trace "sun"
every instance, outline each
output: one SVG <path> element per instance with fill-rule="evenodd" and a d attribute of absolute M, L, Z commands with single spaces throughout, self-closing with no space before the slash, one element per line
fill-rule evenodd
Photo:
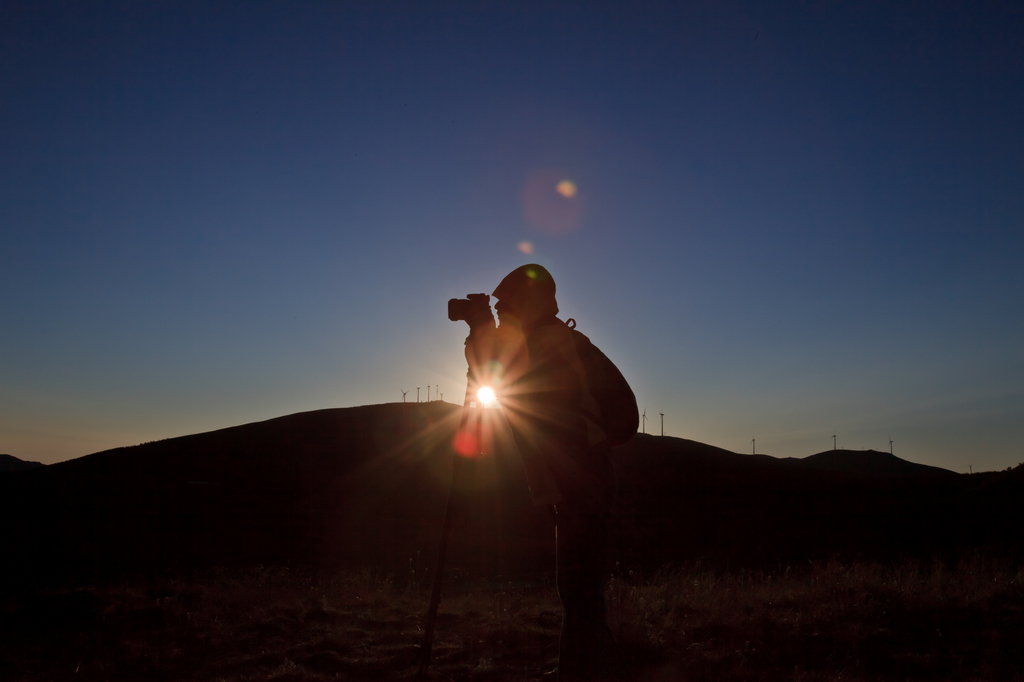
<path fill-rule="evenodd" d="M 483 386 L 478 390 L 477 395 L 478 400 L 482 405 L 486 406 L 495 401 L 496 397 L 494 390 L 488 386 Z"/>

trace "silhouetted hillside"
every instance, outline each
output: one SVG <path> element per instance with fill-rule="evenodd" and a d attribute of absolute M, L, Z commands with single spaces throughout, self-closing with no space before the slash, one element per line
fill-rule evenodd
<path fill-rule="evenodd" d="M 896 476 L 941 475 L 956 475 L 955 472 L 936 467 L 909 462 L 891 454 L 872 450 L 862 451 L 838 450 L 829 450 L 802 459 L 790 460 L 804 468 L 869 475 Z"/>
<path fill-rule="evenodd" d="M 902 461 L 906 466 L 870 466 L 879 460 L 869 453 L 841 452 L 836 458 L 778 459 L 763 455 L 741 455 L 687 440 L 639 435 L 619 449 L 616 456 L 622 489 L 623 557 L 644 557 L 644 564 L 703 557 L 706 562 L 747 564 L 797 562 L 832 556 L 890 558 L 907 555 L 941 555 L 979 544 L 968 528 L 971 524 L 1002 525 L 1002 519 L 992 518 L 994 509 L 986 504 L 967 503 L 961 496 L 984 480 Z M 986 540 L 1003 551 L 1020 545 L 1020 531 L 1011 529 Z"/>
<path fill-rule="evenodd" d="M 428 563 L 439 534 L 452 464 L 451 444 L 461 409 L 444 402 L 319 410 L 206 433 L 111 450 L 4 478 L 0 485 L 0 507 L 7 518 L 20 519 L 7 533 L 14 555 L 23 561 L 3 568 L 25 578 L 45 572 L 102 575 L 112 572 L 213 565 L 276 564 L 358 564 L 408 568 L 410 557 L 419 569 Z M 529 534 L 519 527 L 527 519 L 546 521 L 546 511 L 531 508 L 518 458 L 504 454 L 467 465 L 460 490 L 468 505 L 455 530 L 471 547 L 475 537 L 489 546 L 488 552 L 465 560 L 480 570 L 491 570 L 507 555 L 527 556 L 522 546 Z"/>
<path fill-rule="evenodd" d="M 6 554 L 20 560 L 3 564 L 6 581 L 61 575 L 94 576 L 215 565 L 373 565 L 401 574 L 430 567 L 438 538 L 453 462 L 450 446 L 460 414 L 459 406 L 436 402 L 322 410 L 100 453 L 54 465 L 0 477 L 0 513 L 18 522 L 5 526 Z M 621 485 L 614 559 L 632 567 L 699 559 L 717 564 L 761 565 L 840 556 L 872 558 L 943 555 L 978 546 L 1015 554 L 1021 548 L 1024 478 L 1018 471 L 967 476 L 910 463 L 884 453 L 833 451 L 800 460 L 742 455 L 684 439 L 639 435 L 614 451 Z M 500 437 L 494 456 L 465 462 L 456 489 L 458 507 L 449 566 L 469 573 L 508 574 L 550 570 L 553 546 L 549 512 L 531 504 L 519 457 Z"/>
<path fill-rule="evenodd" d="M 30 461 L 25 461 L 7 454 L 0 454 L 0 473 L 29 470 L 46 466 L 41 463 Z"/>

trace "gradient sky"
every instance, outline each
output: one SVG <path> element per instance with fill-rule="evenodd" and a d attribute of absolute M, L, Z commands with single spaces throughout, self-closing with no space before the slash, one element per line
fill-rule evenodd
<path fill-rule="evenodd" d="M 509 270 L 531 260 L 549 267 L 557 282 L 559 305 L 622 369 L 651 420 L 646 430 L 684 437 L 739 451 L 803 457 L 833 447 L 888 450 L 904 458 L 958 471 L 1000 469 L 1024 461 L 1024 13 L 1020 3 L 773 3 L 716 1 L 703 3 L 2 3 L 0 32 L 0 453 L 51 463 L 114 447 L 226 427 L 312 409 L 401 401 L 401 390 L 458 402 L 464 389 L 463 326 L 446 320 L 446 299 L 491 290 Z M 577 190 L 569 199 L 554 192 L 566 178 Z"/>

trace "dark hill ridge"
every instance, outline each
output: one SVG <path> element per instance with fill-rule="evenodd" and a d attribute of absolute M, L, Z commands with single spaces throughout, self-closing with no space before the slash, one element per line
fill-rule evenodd
<path fill-rule="evenodd" d="M 16 457 L 6 454 L 0 454 L 0 473 L 19 471 L 23 471 L 38 468 L 46 466 L 39 462 L 29 461 L 22 460 Z"/>
<path fill-rule="evenodd" d="M 0 512 L 17 522 L 6 527 L 8 555 L 22 558 L 2 565 L 6 581 L 46 575 L 47 571 L 81 576 L 222 564 L 375 565 L 400 573 L 429 566 L 438 538 L 452 464 L 451 445 L 461 408 L 434 401 L 321 410 L 100 453 L 0 478 Z M 1014 472 L 968 476 L 913 464 L 883 453 L 828 452 L 801 460 L 739 454 L 684 439 L 639 435 L 614 451 L 622 489 L 616 516 L 616 561 L 645 566 L 704 557 L 706 561 L 750 565 L 823 558 L 836 554 L 856 556 L 934 555 L 983 544 L 1014 552 L 1020 547 L 1024 481 Z M 519 457 L 505 444 L 490 457 L 467 463 L 456 491 L 458 507 L 450 565 L 463 571 L 506 574 L 550 569 L 552 534 L 547 510 L 531 505 Z"/>
<path fill-rule="evenodd" d="M 795 461 L 800 466 L 810 469 L 845 472 L 856 474 L 889 476 L 910 475 L 956 475 L 955 472 L 936 467 L 909 462 L 891 454 L 873 450 L 861 451 L 839 450 L 826 451 Z"/>
<path fill-rule="evenodd" d="M 26 559 L 22 565 L 0 567 L 26 577 L 47 570 L 102 574 L 115 570 L 145 570 L 218 564 L 408 564 L 408 559 L 434 545 L 450 477 L 450 446 L 461 408 L 442 402 L 394 404 L 307 412 L 225 429 L 102 452 L 0 479 L 0 508 L 6 517 L 24 521 L 10 528 L 11 547 Z M 480 489 L 485 472 L 493 488 L 500 458 L 493 458 L 462 487 Z"/>

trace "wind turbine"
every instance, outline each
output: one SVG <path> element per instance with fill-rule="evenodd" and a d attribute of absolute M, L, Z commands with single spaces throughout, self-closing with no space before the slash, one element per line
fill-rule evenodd
<path fill-rule="evenodd" d="M 890 437 L 889 441 L 890 449 L 890 453 L 892 456 L 893 452 L 893 442 L 894 442 Z"/>
<path fill-rule="evenodd" d="M 644 411 L 642 417 L 642 433 L 646 434 L 645 428 L 646 418 L 647 420 L 646 413 L 646 408 L 644 408 Z"/>
<path fill-rule="evenodd" d="M 832 437 L 833 437 L 834 445 L 834 451 L 837 449 L 836 444 L 836 437 L 835 432 Z"/>
<path fill-rule="evenodd" d="M 664 437 L 664 413 L 660 413 L 661 417 L 661 436 Z"/>
<path fill-rule="evenodd" d="M 752 455 L 756 455 L 756 439 L 752 439 Z"/>
<path fill-rule="evenodd" d="M 420 402 L 419 397 L 420 399 L 420 386 L 417 386 L 417 403 L 419 403 Z"/>
<path fill-rule="evenodd" d="M 430 402 L 430 385 L 427 385 L 427 402 Z"/>
<path fill-rule="evenodd" d="M 403 403 L 407 402 L 406 401 L 406 397 L 407 391 L 403 390 L 400 389 L 402 393 L 403 397 Z"/>

